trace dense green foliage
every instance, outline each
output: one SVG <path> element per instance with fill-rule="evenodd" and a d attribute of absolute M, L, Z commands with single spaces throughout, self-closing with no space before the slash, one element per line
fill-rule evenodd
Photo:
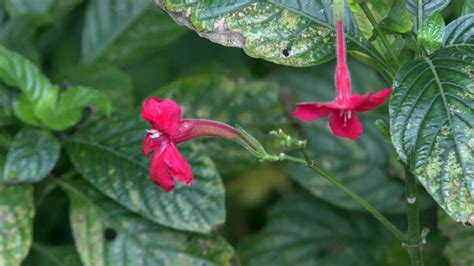
<path fill-rule="evenodd" d="M 474 228 L 462 227 L 474 224 L 474 10 L 472 1 L 375 0 L 368 5 L 383 37 L 376 31 L 357 1 L 351 1 L 345 13 L 350 65 L 354 90 L 359 94 L 394 87 L 389 104 L 361 116 L 365 134 L 355 142 L 334 137 L 325 123 L 299 123 L 292 116 L 295 102 L 334 99 L 334 26 L 330 0 L 269 0 L 263 1 L 241 0 L 139 0 L 0 0 L 0 266 L 36 265 L 404 265 L 410 262 L 402 245 L 355 201 L 304 166 L 287 163 L 260 163 L 237 144 L 213 139 L 205 139 L 180 145 L 180 150 L 190 163 L 196 180 L 191 187 L 181 184 L 167 194 L 149 180 L 149 159 L 142 155 L 141 144 L 148 126 L 139 116 L 141 101 L 149 95 L 173 99 L 182 106 L 184 117 L 210 119 L 244 127 L 272 153 L 288 152 L 269 131 L 280 129 L 298 138 L 307 140 L 307 149 L 312 158 L 405 231 L 404 164 L 419 180 L 417 203 L 421 211 L 421 224 L 431 229 L 424 249 L 427 265 L 473 265 Z M 377 119 L 391 128 L 384 135 L 374 126 Z"/>

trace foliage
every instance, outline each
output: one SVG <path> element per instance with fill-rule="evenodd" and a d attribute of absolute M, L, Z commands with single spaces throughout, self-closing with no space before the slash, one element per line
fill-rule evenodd
<path fill-rule="evenodd" d="M 141 146 L 147 125 L 138 115 L 142 100 L 149 96 L 171 98 L 180 103 L 184 117 L 216 120 L 243 127 L 260 141 L 271 154 L 299 155 L 268 133 L 279 128 L 296 138 L 306 140 L 308 154 L 342 183 L 366 200 L 401 228 L 405 229 L 404 165 L 419 181 L 417 202 L 422 212 L 421 224 L 431 228 L 425 249 L 432 264 L 472 265 L 473 232 L 461 226 L 474 225 L 474 17 L 471 0 L 456 12 L 448 0 L 425 1 L 403 0 L 350 1 L 345 13 L 350 68 L 355 92 L 362 93 L 394 87 L 389 105 L 360 116 L 366 131 L 357 142 L 335 138 L 323 123 L 302 124 L 293 119 L 294 103 L 304 101 L 328 101 L 334 98 L 334 25 L 331 1 L 265 0 L 194 0 L 16 0 L 0 0 L 0 265 L 259 265 L 404 265 L 409 260 L 401 244 L 357 202 L 303 165 L 271 163 L 262 164 L 235 143 L 210 138 L 180 145 L 180 150 L 190 163 L 195 177 L 194 186 L 179 185 L 171 192 L 165 193 L 151 182 L 149 176 L 149 159 L 142 155 Z M 366 4 L 376 23 L 368 19 L 361 5 Z M 377 119 L 379 127 L 389 123 L 382 135 L 375 125 Z"/>

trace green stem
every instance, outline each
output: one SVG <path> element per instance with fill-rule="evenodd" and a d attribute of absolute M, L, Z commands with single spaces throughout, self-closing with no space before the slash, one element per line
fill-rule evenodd
<path fill-rule="evenodd" d="M 382 214 L 377 210 L 373 206 L 358 195 L 349 188 L 344 184 L 334 177 L 328 172 L 321 167 L 316 164 L 310 157 L 306 150 L 303 148 L 299 150 L 305 159 L 302 159 L 286 155 L 283 158 L 283 159 L 306 165 L 310 169 L 322 176 L 331 183 L 343 191 L 365 208 L 366 210 L 380 222 L 400 241 L 403 242 L 405 238 L 404 234 Z"/>
<path fill-rule="evenodd" d="M 407 211 L 407 222 L 408 220 L 407 237 L 405 245 L 407 249 L 411 259 L 413 266 L 420 266 L 424 265 L 423 262 L 422 252 L 423 242 L 421 236 L 419 221 L 419 216 L 417 204 L 417 200 L 416 181 L 414 176 L 407 170 L 405 172 L 406 191 Z"/>
<path fill-rule="evenodd" d="M 400 63 L 397 57 L 391 47 L 385 35 L 382 31 L 378 25 L 378 24 L 371 12 L 366 2 L 362 2 L 359 4 L 364 13 L 372 25 L 378 36 L 389 53 L 393 60 L 393 61 L 396 65 L 397 70 L 400 65 Z"/>

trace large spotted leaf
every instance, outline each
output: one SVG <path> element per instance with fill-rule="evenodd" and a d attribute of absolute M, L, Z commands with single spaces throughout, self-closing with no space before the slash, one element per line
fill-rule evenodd
<path fill-rule="evenodd" d="M 410 169 L 417 177 L 432 196 L 453 219 L 462 222 L 468 221 L 474 214 L 474 91 L 473 87 L 474 79 L 474 53 L 472 49 L 467 47 L 453 47 L 439 50 L 430 56 L 407 62 L 401 68 L 395 80 L 394 85 L 395 90 L 390 102 L 390 119 L 392 139 L 400 158 L 408 164 Z"/>
<path fill-rule="evenodd" d="M 335 37 L 332 7 L 327 1 L 319 0 L 308 1 L 288 0 L 270 0 L 266 1 L 248 0 L 214 1 L 200 0 L 188 1 L 154 0 L 157 4 L 167 12 L 178 22 L 194 30 L 201 36 L 227 46 L 243 48 L 248 55 L 280 64 L 295 66 L 307 66 L 322 63 L 334 58 L 335 53 L 334 48 Z M 388 73 L 394 71 L 385 62 L 382 57 L 361 34 L 352 16 L 348 11 L 346 17 L 346 30 L 349 41 L 349 50 L 360 58 L 377 65 L 381 72 Z"/>
<path fill-rule="evenodd" d="M 33 196 L 33 190 L 32 186 L 28 184 L 11 186 L 9 185 L 0 185 L 0 265 L 17 266 L 21 263 L 28 253 L 32 240 L 32 232 L 34 211 Z"/>
<path fill-rule="evenodd" d="M 239 253 L 243 265 L 254 266 L 270 265 L 274 266 L 299 265 L 331 265 L 335 266 L 342 265 L 384 265 L 383 260 L 385 256 L 384 251 L 391 242 L 387 231 L 374 219 L 365 214 L 343 211 L 306 194 L 296 194 L 283 199 L 270 212 L 269 222 L 261 232 L 243 241 L 239 247 Z"/>
<path fill-rule="evenodd" d="M 235 255 L 233 249 L 220 236 L 205 236 L 176 231 L 153 223 L 129 211 L 97 192 L 83 181 L 79 180 L 63 184 L 63 188 L 67 192 L 71 202 L 71 211 L 70 215 L 71 225 L 77 248 L 84 265 L 188 265 L 230 265 Z"/>
<path fill-rule="evenodd" d="M 93 125 L 84 129 L 67 143 L 67 152 L 76 169 L 80 172 L 85 179 L 100 191 L 127 208 L 157 223 L 177 229 L 200 232 L 208 232 L 225 221 L 224 189 L 219 175 L 212 161 L 201 151 L 196 150 L 193 146 L 179 146 L 180 150 L 191 165 L 196 180 L 193 186 L 189 187 L 183 184 L 178 184 L 174 190 L 165 194 L 162 189 L 151 182 L 149 176 L 149 159 L 142 154 L 141 145 L 147 126 L 136 117 L 130 118 L 117 118 L 102 122 L 97 122 Z"/>

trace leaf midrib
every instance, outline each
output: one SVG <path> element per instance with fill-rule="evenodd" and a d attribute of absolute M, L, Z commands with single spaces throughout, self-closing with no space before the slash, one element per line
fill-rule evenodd
<path fill-rule="evenodd" d="M 451 114 L 449 110 L 448 104 L 443 86 L 441 81 L 436 70 L 436 68 L 428 57 L 423 57 L 423 58 L 428 65 L 433 74 L 438 88 L 440 92 L 441 97 L 443 101 L 443 106 L 445 109 L 449 125 L 449 128 L 456 147 L 456 155 L 457 159 L 461 165 L 462 170 L 464 178 L 465 177 L 467 177 L 466 168 L 462 159 L 461 161 L 460 154 L 459 145 L 456 137 L 456 133 L 454 130 L 454 126 L 452 120 Z"/>

